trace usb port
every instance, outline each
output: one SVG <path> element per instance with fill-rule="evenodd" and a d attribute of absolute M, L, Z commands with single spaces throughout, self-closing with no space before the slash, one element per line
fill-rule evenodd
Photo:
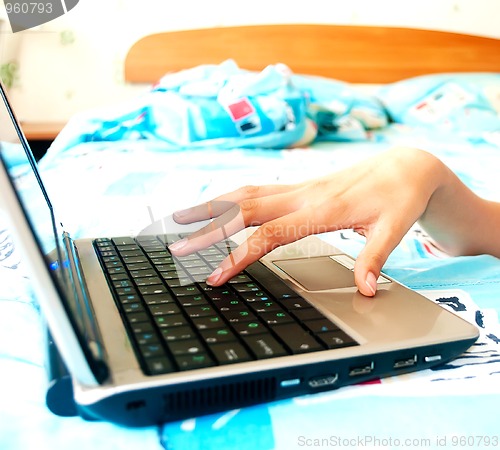
<path fill-rule="evenodd" d="M 412 357 L 396 360 L 394 364 L 394 368 L 397 369 L 406 368 L 411 367 L 416 365 L 417 361 L 417 355 L 413 355 Z"/>
<path fill-rule="evenodd" d="M 362 366 L 351 368 L 349 372 L 349 376 L 353 377 L 356 376 L 367 375 L 371 373 L 373 371 L 374 367 L 374 362 L 369 362 L 371 363 Z"/>

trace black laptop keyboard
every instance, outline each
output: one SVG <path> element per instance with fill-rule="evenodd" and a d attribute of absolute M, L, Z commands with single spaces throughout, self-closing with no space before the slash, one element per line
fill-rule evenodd
<path fill-rule="evenodd" d="M 98 239 L 94 242 L 143 370 L 147 375 L 152 375 L 303 353 L 356 345 L 355 341 L 290 288 L 261 263 L 255 263 L 221 287 L 208 286 L 204 281 L 231 250 L 232 242 L 227 241 L 185 257 L 173 257 L 166 246 L 181 237 L 174 235 L 156 236 L 105 238 Z"/>

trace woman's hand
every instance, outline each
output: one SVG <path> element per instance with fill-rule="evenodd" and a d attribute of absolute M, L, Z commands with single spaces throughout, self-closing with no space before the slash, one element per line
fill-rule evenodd
<path fill-rule="evenodd" d="M 233 251 L 207 279 L 208 284 L 220 285 L 278 246 L 290 243 L 309 235 L 343 229 L 352 229 L 366 237 L 366 245 L 357 258 L 354 271 L 356 284 L 360 292 L 367 296 L 375 295 L 377 287 L 376 281 L 387 258 L 415 222 L 421 218 L 425 228 L 439 238 L 445 250 L 458 253 L 475 251 L 467 245 L 469 221 L 462 222 L 464 209 L 469 205 L 472 214 L 482 214 L 484 200 L 478 198 L 461 183 L 458 179 L 439 159 L 424 151 L 406 148 L 397 148 L 366 160 L 352 167 L 330 175 L 302 183 L 289 185 L 247 186 L 195 207 L 174 213 L 174 220 L 179 223 L 188 223 L 214 218 L 212 222 L 192 235 L 169 246 L 172 253 L 179 256 L 191 253 L 221 240 L 248 226 L 259 226 L 246 242 Z M 496 203 L 496 220 L 500 219 Z"/>

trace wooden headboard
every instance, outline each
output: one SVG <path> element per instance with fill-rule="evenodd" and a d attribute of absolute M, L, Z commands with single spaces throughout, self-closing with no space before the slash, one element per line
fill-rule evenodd
<path fill-rule="evenodd" d="M 241 68 L 259 71 L 269 64 L 286 63 L 296 74 L 309 74 L 330 77 L 350 82 L 369 83 L 385 83 L 423 74 L 445 72 L 466 72 L 477 71 L 500 72 L 500 40 L 489 38 L 437 31 L 384 27 L 319 25 L 257 25 L 255 26 L 226 27 L 169 32 L 146 36 L 133 45 L 127 55 L 125 63 L 125 77 L 128 82 L 153 83 L 166 73 L 209 63 L 217 64 L 229 58 L 234 59 Z"/>

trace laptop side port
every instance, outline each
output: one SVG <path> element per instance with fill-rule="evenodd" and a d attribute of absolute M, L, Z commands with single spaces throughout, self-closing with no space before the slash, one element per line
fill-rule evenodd
<path fill-rule="evenodd" d="M 414 355 L 410 357 L 397 360 L 394 363 L 394 369 L 408 368 L 416 365 L 417 361 L 417 355 Z"/>
<path fill-rule="evenodd" d="M 282 380 L 280 383 L 280 387 L 285 388 L 290 387 L 294 387 L 300 385 L 302 381 L 300 378 L 294 378 L 290 379 Z"/>
<path fill-rule="evenodd" d="M 338 379 L 338 374 L 332 374 L 330 375 L 326 375 L 315 377 L 309 379 L 308 384 L 311 388 L 320 388 L 329 387 L 335 385 Z"/>
<path fill-rule="evenodd" d="M 360 376 L 364 375 L 368 375 L 373 372 L 374 366 L 374 365 L 373 361 L 369 363 L 361 366 L 350 368 L 349 372 L 349 376 L 352 377 Z"/>

